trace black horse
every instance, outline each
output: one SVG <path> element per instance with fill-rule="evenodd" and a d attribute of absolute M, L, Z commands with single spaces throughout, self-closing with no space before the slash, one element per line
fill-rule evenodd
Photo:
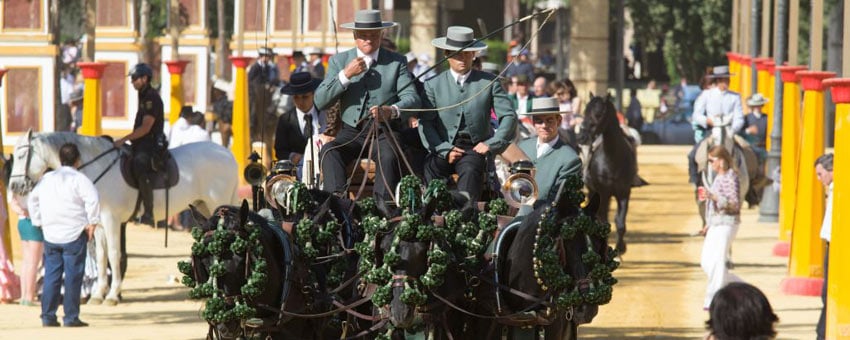
<path fill-rule="evenodd" d="M 259 319 L 264 327 L 257 329 L 244 327 L 240 319 L 232 319 L 224 322 L 208 321 L 211 327 L 207 338 L 234 339 L 251 334 L 264 335 L 278 333 L 273 328 L 282 322 L 279 314 L 255 307 L 261 304 L 279 306 L 288 298 L 286 283 L 292 270 L 291 257 L 292 246 L 287 236 L 274 230 L 274 226 L 270 225 L 264 218 L 248 210 L 247 202 L 243 202 L 242 207 L 228 206 L 219 206 L 208 220 L 192 207 L 192 211 L 199 230 L 203 235 L 197 244 L 207 246 L 214 241 L 216 230 L 221 229 L 225 231 L 225 249 L 217 260 L 208 250 L 196 255 L 193 249 L 192 264 L 192 276 L 198 284 L 209 282 L 211 267 L 216 264 L 223 264 L 223 272 L 213 279 L 217 288 L 221 291 L 227 308 L 233 308 L 235 300 L 242 300 L 257 311 L 254 317 Z M 258 295 L 251 297 L 243 296 L 242 287 L 246 285 L 252 272 L 253 265 L 260 261 L 266 261 L 265 275 L 266 281 Z M 232 251 L 229 246 L 236 237 L 247 240 L 250 236 L 249 223 L 255 228 L 259 228 L 258 243 L 243 251 Z M 262 246 L 262 251 L 259 255 L 251 252 Z M 211 307 L 208 300 L 207 309 Z"/>
<path fill-rule="evenodd" d="M 451 339 L 463 333 L 464 319 L 453 309 L 434 296 L 436 294 L 451 301 L 458 301 L 462 296 L 465 280 L 458 267 L 459 260 L 454 256 L 451 245 L 447 239 L 448 233 L 435 232 L 438 236 L 423 240 L 418 237 L 409 239 L 398 238 L 398 226 L 402 223 L 403 217 L 391 219 L 391 231 L 378 236 L 377 259 L 383 259 L 388 252 L 398 253 L 399 261 L 390 267 L 391 273 L 392 301 L 386 306 L 376 306 L 384 309 L 394 327 L 393 338 L 404 339 L 405 332 L 412 331 L 417 332 L 421 330 L 428 338 Z M 441 249 L 449 258 L 445 272 L 442 276 L 443 282 L 436 287 L 428 288 L 423 283 L 423 278 L 434 264 L 429 261 L 429 253 L 436 248 Z M 438 211 L 438 199 L 426 199 L 423 206 L 414 213 L 430 228 L 447 228 L 432 222 L 432 218 Z M 470 219 L 474 214 L 474 207 L 467 204 L 467 198 L 454 190 L 450 194 L 452 204 L 451 208 L 464 210 L 465 219 Z M 423 304 L 418 306 L 404 301 L 405 290 L 417 289 L 427 297 Z"/>
<path fill-rule="evenodd" d="M 600 208 L 597 215 L 600 220 L 607 223 L 610 206 L 610 199 L 612 195 L 617 201 L 617 212 L 615 218 L 617 233 L 616 250 L 621 254 L 626 252 L 626 244 L 624 237 L 626 230 L 626 219 L 632 187 L 647 184 L 637 176 L 637 160 L 635 148 L 625 135 L 619 125 L 614 105 L 610 100 L 600 97 L 593 97 L 587 105 L 585 111 L 585 117 L 579 138 L 584 166 L 583 178 L 591 196 L 598 194 L 600 198 Z"/>
<path fill-rule="evenodd" d="M 599 208 L 598 197 L 592 196 L 587 207 L 583 208 L 571 201 L 583 196 L 577 193 L 577 189 L 572 193 L 567 193 L 565 181 L 559 189 L 559 195 L 554 205 L 539 207 L 524 218 L 510 241 L 503 265 L 497 269 L 509 288 L 525 294 L 514 293 L 501 288 L 502 303 L 508 312 L 519 313 L 523 318 L 513 319 L 514 323 L 541 326 L 546 339 L 577 339 L 577 325 L 590 323 L 598 311 L 598 305 L 608 301 L 595 302 L 589 301 L 577 302 L 567 308 L 560 308 L 554 303 L 559 293 L 555 287 L 544 288 L 543 274 L 537 268 L 543 264 L 538 261 L 542 253 L 535 253 L 534 249 L 548 236 L 540 233 L 541 220 L 546 219 L 557 226 L 582 216 L 595 217 Z M 600 281 L 590 275 L 593 265 L 586 262 L 585 256 L 590 252 L 599 254 L 602 262 L 610 266 L 613 254 L 602 237 L 591 237 L 586 231 L 580 231 L 570 239 L 559 237 L 552 240 L 551 248 L 543 251 L 556 253 L 561 270 L 574 280 L 573 288 L 565 288 L 580 294 L 586 294 L 594 281 Z M 525 332 L 521 328 L 513 332 Z M 613 284 L 616 280 L 611 279 L 608 283 Z M 513 322 L 501 322 L 509 324 Z"/>

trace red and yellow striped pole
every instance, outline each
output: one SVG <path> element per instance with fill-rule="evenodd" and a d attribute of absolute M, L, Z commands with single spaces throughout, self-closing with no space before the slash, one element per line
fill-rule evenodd
<path fill-rule="evenodd" d="M 100 62 L 81 62 L 76 64 L 81 70 L 84 80 L 83 115 L 82 125 L 79 131 L 80 135 L 95 136 L 100 136 L 102 132 L 101 122 L 102 118 L 101 105 L 101 80 L 104 70 L 108 64 Z"/>
<path fill-rule="evenodd" d="M 239 173 L 237 175 L 240 179 L 240 183 L 245 184 L 245 181 L 241 173 L 247 164 L 251 149 L 248 97 L 248 89 L 246 69 L 254 58 L 241 56 L 231 56 L 230 59 L 233 65 L 236 69 L 234 80 L 234 97 L 232 119 L 233 142 L 231 146 L 231 149 L 239 167 Z"/>
<path fill-rule="evenodd" d="M 832 230 L 829 251 L 829 257 L 836 261 L 830 261 L 829 276 L 827 284 L 827 317 L 826 339 L 843 339 L 850 335 L 850 272 L 841 267 L 845 265 L 841 259 L 850 259 L 850 229 L 843 227 L 850 224 L 850 211 L 836 207 L 845 207 L 850 206 L 850 178 L 841 175 L 833 177 L 833 201 Z M 836 105 L 834 165 L 833 170 L 834 174 L 845 174 L 850 173 L 850 78 L 832 78 L 824 81 L 824 85 L 831 88 L 832 98 Z"/>
<path fill-rule="evenodd" d="M 730 79 L 729 89 L 734 92 L 740 93 L 740 55 L 736 53 L 732 52 L 727 52 L 726 55 L 728 60 L 729 68 L 731 74 Z"/>
<path fill-rule="evenodd" d="M 804 90 L 803 105 L 803 134 L 802 143 L 805 147 L 801 148 L 798 173 L 797 204 L 794 227 L 792 231 L 791 248 L 789 259 L 789 277 L 782 280 L 781 287 L 782 291 L 788 294 L 816 296 L 821 294 L 823 267 L 823 257 L 824 245 L 819 234 L 824 212 L 824 189 L 815 174 L 814 162 L 824 151 L 824 93 L 823 80 L 835 76 L 834 72 L 810 71 L 797 71 L 797 75 Z"/>
<path fill-rule="evenodd" d="M 802 120 L 800 116 L 801 91 L 797 81 L 796 72 L 806 70 L 806 66 L 777 66 L 783 83 L 783 104 L 781 154 L 781 179 L 779 219 L 779 242 L 772 253 L 778 256 L 788 256 L 790 248 L 791 233 L 793 229 L 796 204 L 797 177 L 798 169 L 801 130 Z"/>
<path fill-rule="evenodd" d="M 165 63 L 170 74 L 170 102 L 169 123 L 173 125 L 179 117 L 184 101 L 184 96 L 182 84 L 182 75 L 189 61 L 185 60 L 178 60 L 174 61 L 166 61 Z"/>

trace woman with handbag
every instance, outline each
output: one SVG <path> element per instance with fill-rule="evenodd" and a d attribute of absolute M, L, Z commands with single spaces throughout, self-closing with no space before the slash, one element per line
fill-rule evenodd
<path fill-rule="evenodd" d="M 704 304 L 704 310 L 708 310 L 715 293 L 729 283 L 742 281 L 738 276 L 730 272 L 726 265 L 731 244 L 735 237 L 740 223 L 740 207 L 739 192 L 740 188 L 737 171 L 734 166 L 730 153 L 723 146 L 713 146 L 708 153 L 708 160 L 713 171 L 717 174 L 710 188 L 700 188 L 700 199 L 707 199 L 707 205 L 705 239 L 701 256 L 701 267 L 708 277 L 708 282 Z"/>

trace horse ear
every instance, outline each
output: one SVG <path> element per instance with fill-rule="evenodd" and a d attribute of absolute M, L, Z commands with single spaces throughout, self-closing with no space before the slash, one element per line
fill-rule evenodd
<path fill-rule="evenodd" d="M 29 128 L 26 133 L 26 140 L 30 140 L 32 137 L 32 128 Z"/>
<path fill-rule="evenodd" d="M 250 211 L 250 208 L 247 200 L 243 199 L 239 212 L 240 224 L 244 224 L 246 221 Z"/>
<path fill-rule="evenodd" d="M 191 214 L 196 226 L 204 226 L 207 224 L 208 220 L 204 215 L 199 212 L 195 206 L 190 204 L 189 207 Z"/>

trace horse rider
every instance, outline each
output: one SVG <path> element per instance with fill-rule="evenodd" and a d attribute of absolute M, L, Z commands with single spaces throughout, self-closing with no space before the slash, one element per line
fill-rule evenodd
<path fill-rule="evenodd" d="M 432 45 L 450 54 L 463 49 L 448 59 L 450 68 L 425 83 L 426 100 L 425 106 L 434 110 L 423 113 L 420 118 L 419 130 L 423 143 L 429 151 L 425 164 L 425 179 L 429 182 L 435 179 L 447 179 L 454 173 L 458 174 L 457 189 L 469 193 L 471 203 L 479 199 L 483 188 L 488 155 L 500 155 L 509 145 L 516 135 L 517 117 L 509 98 L 494 74 L 472 69 L 472 62 L 476 52 L 487 48 L 483 41 L 475 41 L 472 29 L 464 26 L 452 26 L 447 29 L 447 36 L 432 40 Z M 491 109 L 495 112 L 498 127 L 494 134 L 491 128 Z"/>
<path fill-rule="evenodd" d="M 132 68 L 128 74 L 131 79 L 133 87 L 138 91 L 138 109 L 135 116 L 134 129 L 131 133 L 115 141 L 114 146 L 118 149 L 130 140 L 132 147 L 132 173 L 136 180 L 144 212 L 138 220 L 140 224 L 154 225 L 153 216 L 153 190 L 152 186 L 153 176 L 161 167 L 161 155 L 167 147 L 167 142 L 163 131 L 164 123 L 163 103 L 157 91 L 150 86 L 150 82 L 153 75 L 152 69 L 145 63 L 139 63 Z"/>
<path fill-rule="evenodd" d="M 278 67 L 274 60 L 276 55 L 272 49 L 267 47 L 261 47 L 258 51 L 259 56 L 257 60 L 250 68 L 248 73 L 250 108 L 250 123 L 251 141 L 262 141 L 266 143 L 266 160 L 270 160 L 270 145 L 272 142 L 273 134 L 272 127 L 267 128 L 266 122 L 273 122 L 276 117 L 274 113 L 273 98 L 273 93 L 280 84 L 280 72 Z"/>
<path fill-rule="evenodd" d="M 313 141 L 313 137 L 324 132 L 327 126 L 327 113 L 323 110 L 318 110 L 314 104 L 314 92 L 320 83 L 320 79 L 313 78 L 309 72 L 298 72 L 291 75 L 289 84 L 283 86 L 281 92 L 293 97 L 294 107 L 281 115 L 278 119 L 275 135 L 274 151 L 277 160 L 288 160 L 297 165 L 297 178 L 301 181 L 303 172 L 303 160 L 306 146 L 310 145 L 318 149 L 317 141 Z"/>
<path fill-rule="evenodd" d="M 745 123 L 742 130 L 739 132 L 750 144 L 758 157 L 759 164 L 763 164 L 767 157 L 766 143 L 768 136 L 766 135 L 767 123 L 767 117 L 762 111 L 763 106 L 770 101 L 760 93 L 756 93 L 747 98 L 747 105 L 751 112 L 745 116 Z"/>
<path fill-rule="evenodd" d="M 414 86 L 408 86 L 413 80 L 403 56 L 380 47 L 384 29 L 397 26 L 396 22 L 383 22 L 379 10 L 360 10 L 355 13 L 354 22 L 342 24 L 341 28 L 352 29 L 356 47 L 335 55 L 330 58 L 326 77 L 316 91 L 314 99 L 317 109 L 327 109 L 339 100 L 343 125 L 333 141 L 323 147 L 320 161 L 323 177 L 323 190 L 343 195 L 346 189 L 346 170 L 369 142 L 375 142 L 373 155 L 378 156 L 374 193 L 380 206 L 389 199 L 400 178 L 398 158 L 389 138 L 398 139 L 398 132 L 412 114 L 400 110 L 420 107 L 420 100 Z M 378 136 L 373 140 L 366 140 L 367 132 L 373 122 L 380 125 Z"/>
<path fill-rule="evenodd" d="M 712 85 L 707 89 L 702 91 L 695 103 L 692 119 L 695 130 L 695 146 L 688 155 L 689 161 L 689 182 L 699 186 L 699 179 L 698 170 L 695 158 L 697 149 L 718 119 L 722 121 L 731 121 L 731 132 L 739 131 L 744 125 L 744 119 L 740 95 L 735 92 L 729 90 L 729 79 L 731 75 L 727 66 L 714 66 L 710 77 Z M 730 134 L 728 138 L 734 138 Z"/>
<path fill-rule="evenodd" d="M 559 104 L 557 99 L 552 97 L 533 98 L 531 109 L 523 114 L 532 120 L 536 135 L 522 140 L 517 143 L 518 146 L 535 166 L 535 173 L 534 177 L 539 192 L 537 202 L 544 203 L 551 203 L 557 195 L 557 191 L 561 184 L 569 175 L 580 174 L 582 169 L 582 164 L 581 160 L 573 148 L 560 138 L 559 131 L 563 112 L 559 110 Z"/>

